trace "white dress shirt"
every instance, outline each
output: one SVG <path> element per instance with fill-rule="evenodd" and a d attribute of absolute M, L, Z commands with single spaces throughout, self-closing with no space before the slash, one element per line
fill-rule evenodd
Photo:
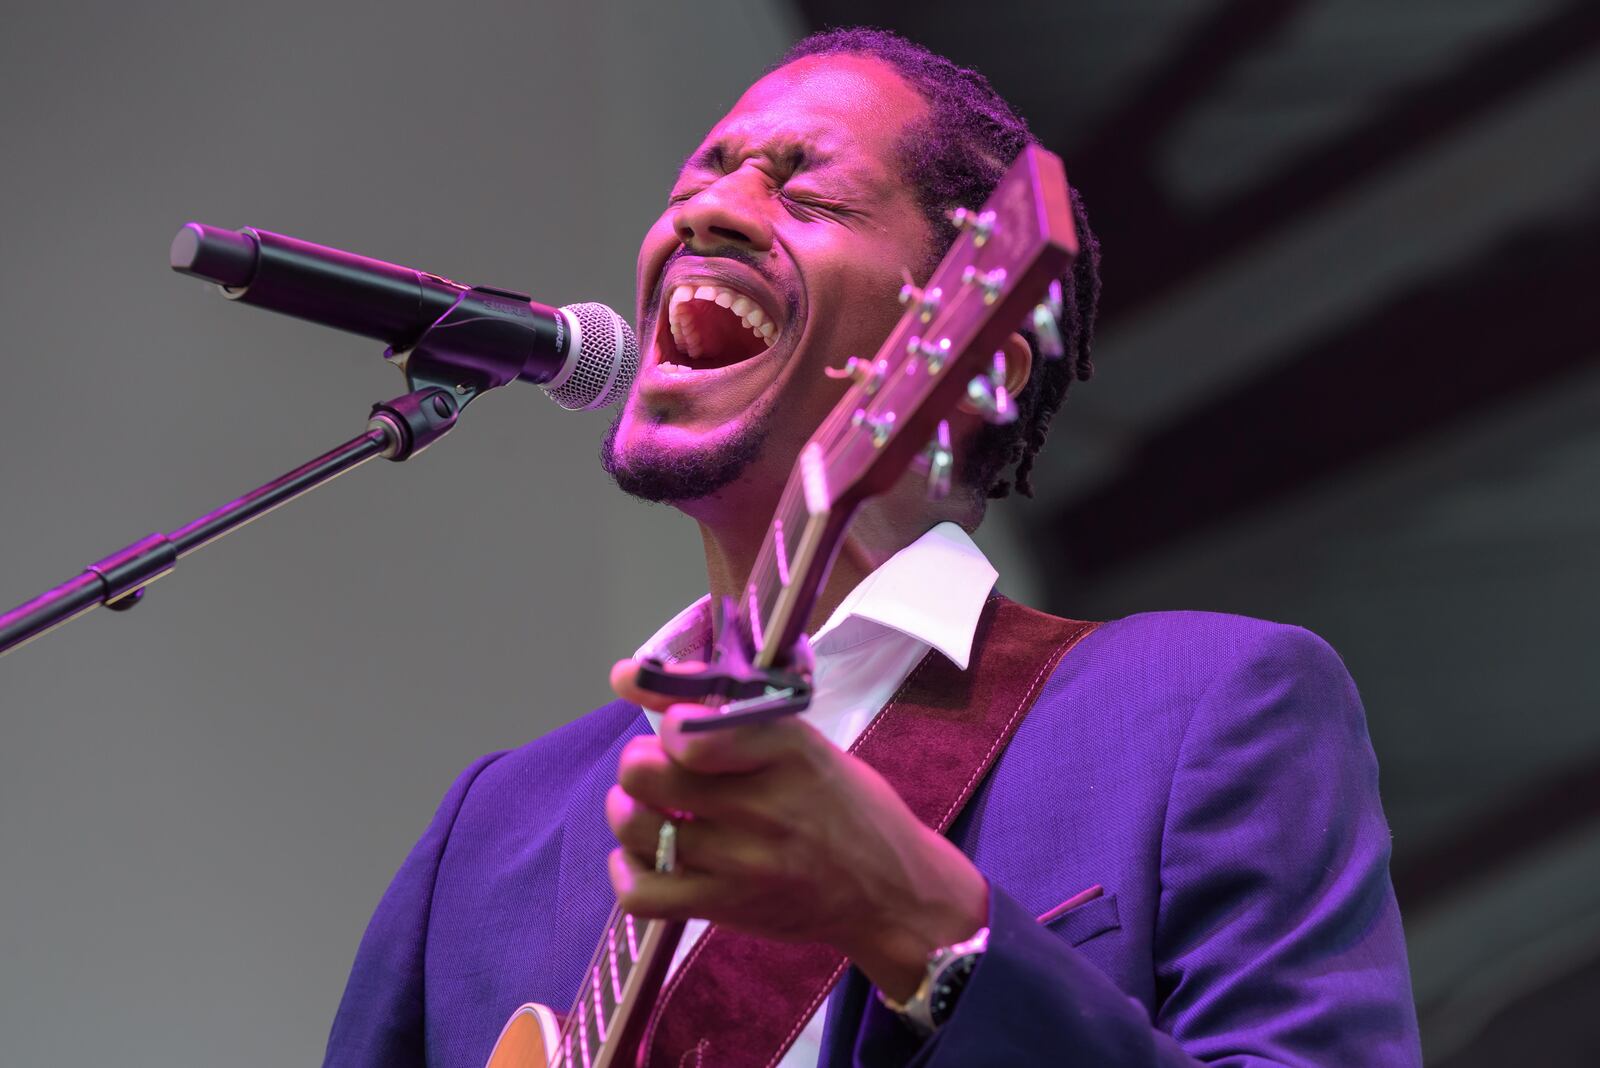
<path fill-rule="evenodd" d="M 840 748 L 848 749 L 932 647 L 965 671 L 978 621 L 998 573 L 961 527 L 948 522 L 938 525 L 884 563 L 850 592 L 811 640 L 815 661 L 812 702 L 802 717 Z M 636 654 L 674 662 L 706 659 L 710 636 L 710 600 L 704 596 L 660 629 Z M 827 1006 L 824 1001 L 777 1068 L 815 1068 L 818 1062 Z M 709 924 L 702 920 L 690 920 L 670 966 L 674 972 Z M 660 713 L 646 712 L 652 729 L 659 731 Z"/>

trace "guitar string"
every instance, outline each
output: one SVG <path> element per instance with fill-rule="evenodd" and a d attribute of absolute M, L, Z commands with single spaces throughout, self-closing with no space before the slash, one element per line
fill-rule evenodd
<path fill-rule="evenodd" d="M 571 1009 L 560 1026 L 560 1045 L 556 1053 L 558 1059 L 552 1066 L 560 1066 L 560 1060 L 566 1057 L 567 1040 L 573 1035 L 585 1018 L 585 1009 L 593 974 L 609 951 L 611 936 L 623 920 L 621 907 L 613 906 L 600 942 L 586 967 Z M 771 571 L 775 566 L 775 561 L 771 559 L 765 541 L 752 577 L 759 591 L 770 588 Z M 794 511 L 796 493 L 794 483 L 790 482 L 781 496 L 778 508 L 780 514 Z M 837 413 L 831 412 L 823 424 L 826 428 L 838 418 Z M 742 598 L 739 602 L 741 613 L 748 611 Z M 630 972 L 639 962 L 632 961 L 630 952 Z M 615 1026 L 614 1018 L 611 1027 Z"/>
<path fill-rule="evenodd" d="M 824 466 L 830 466 L 838 456 L 840 442 L 845 439 L 839 433 L 845 423 L 852 419 L 856 409 L 863 407 L 859 383 L 853 385 L 827 415 L 808 443 L 823 439 Z M 759 591 L 784 588 L 781 573 L 777 573 L 777 549 L 773 523 L 769 523 L 751 578 Z M 774 518 L 788 523 L 796 514 L 809 520 L 809 508 L 799 508 L 803 494 L 803 481 L 792 473 L 787 481 Z M 748 605 L 741 600 L 741 616 L 747 613 Z M 765 616 L 769 606 L 763 602 L 760 606 Z"/>
<path fill-rule="evenodd" d="M 594 974 L 609 953 L 619 926 L 625 921 L 623 911 L 614 904 L 606 924 L 602 938 L 583 973 L 583 978 L 571 1009 L 559 1028 L 560 1040 L 551 1068 L 560 1068 L 566 1059 L 567 1041 L 585 1017 L 586 1003 Z M 859 398 L 860 386 L 855 383 L 830 411 L 810 441 L 823 438 L 824 468 L 830 471 L 845 455 L 852 444 L 850 436 L 839 433 L 845 423 L 853 419 L 855 409 L 867 407 Z M 777 565 L 777 539 L 774 526 L 770 523 L 747 587 L 755 585 L 758 597 L 758 610 L 766 613 L 766 591 L 781 591 L 784 586 Z M 777 521 L 789 520 L 797 512 L 809 518 L 809 509 L 796 508 L 803 494 L 803 481 L 792 476 L 787 480 L 774 516 Z M 936 333 L 948 320 L 951 309 L 944 309 L 937 322 L 928 325 Z M 934 273 L 929 285 L 954 272 L 954 267 Z M 738 615 L 749 611 L 746 598 L 738 601 Z M 630 953 L 629 972 L 637 965 Z M 608 1038 L 615 1026 L 614 1018 L 608 1029 Z M 857 398 L 856 404 L 843 403 L 853 397 Z"/>
<path fill-rule="evenodd" d="M 840 433 L 844 424 L 852 420 L 857 409 L 868 407 L 866 400 L 860 396 L 860 386 L 856 383 L 830 412 L 808 443 L 822 439 L 824 468 L 831 473 L 854 444 L 850 435 Z M 770 523 L 751 576 L 759 590 L 772 588 L 776 578 L 778 588 L 782 589 L 781 575 L 772 574 L 776 568 L 776 540 L 773 527 Z M 776 518 L 787 521 L 796 508 L 801 481 L 791 474 L 781 498 Z M 942 308 L 938 318 L 927 325 L 930 333 L 937 333 L 948 323 L 952 312 L 967 302 L 963 298 L 967 286 L 954 289 L 955 304 Z M 954 264 L 934 273 L 927 284 L 931 287 L 947 277 L 953 277 L 957 269 Z M 889 337 L 902 333 L 898 324 Z M 800 512 L 809 519 L 809 508 Z M 896 372 L 906 364 L 902 362 L 895 367 Z M 843 401 L 853 398 L 855 402 L 847 404 Z M 741 611 L 746 607 L 741 601 Z"/>
<path fill-rule="evenodd" d="M 602 958 L 608 951 L 611 940 L 608 936 L 615 928 L 622 916 L 620 908 L 614 904 L 600 941 L 584 972 L 570 1010 L 560 1027 L 557 1058 L 565 1058 L 568 1039 L 574 1036 L 578 1025 L 584 1018 L 584 1011 L 593 976 Z M 551 1068 L 560 1068 L 561 1063 L 559 1059 L 551 1063 Z"/>
<path fill-rule="evenodd" d="M 854 384 L 828 414 L 810 440 L 823 436 L 835 439 L 842 425 L 850 420 L 858 404 L 844 404 L 845 400 L 859 394 L 859 384 Z M 781 496 L 777 516 L 787 521 L 796 516 L 809 519 L 809 509 L 803 507 L 803 481 L 792 474 Z M 776 541 L 770 524 L 758 559 L 757 568 L 762 585 L 771 588 L 775 579 L 778 588 L 782 589 L 781 575 L 776 573 Z"/>
<path fill-rule="evenodd" d="M 571 1010 L 561 1028 L 561 1044 L 557 1052 L 558 1059 L 566 1057 L 566 1040 L 585 1017 L 585 1004 L 594 973 L 609 950 L 613 933 L 624 918 L 620 907 L 613 906 L 600 943 L 586 968 Z M 825 463 L 832 463 L 839 455 L 842 438 L 839 432 L 860 406 L 859 386 L 853 386 L 826 416 L 813 438 L 823 437 Z M 765 591 L 781 590 L 781 574 L 777 573 L 777 544 L 773 527 L 770 523 L 748 585 L 755 585 L 760 602 L 766 600 Z M 803 482 L 792 476 L 786 483 L 775 512 L 775 520 L 789 520 L 796 514 L 809 515 L 808 509 L 799 508 L 803 494 Z M 738 615 L 749 611 L 745 597 L 738 600 Z M 843 400 L 856 397 L 856 403 L 846 404 Z M 766 611 L 766 604 L 758 604 L 758 610 Z M 630 961 L 630 973 L 637 963 Z"/>
<path fill-rule="evenodd" d="M 830 463 L 837 458 L 837 445 L 841 439 L 838 432 L 842 424 L 853 418 L 855 409 L 865 406 L 859 403 L 846 405 L 843 400 L 860 394 L 859 384 L 854 384 L 831 410 L 810 440 L 825 437 L 829 439 L 824 451 L 825 461 Z M 760 586 L 770 588 L 771 579 L 782 577 L 772 573 L 776 566 L 776 552 L 768 549 L 775 544 L 771 525 L 763 542 L 756 566 L 752 572 L 752 579 Z M 786 520 L 794 510 L 801 491 L 800 482 L 792 476 L 787 482 L 776 515 Z M 953 272 L 953 267 L 935 273 L 929 284 Z M 898 332 L 898 326 L 891 336 Z M 801 514 L 809 515 L 808 511 Z"/>

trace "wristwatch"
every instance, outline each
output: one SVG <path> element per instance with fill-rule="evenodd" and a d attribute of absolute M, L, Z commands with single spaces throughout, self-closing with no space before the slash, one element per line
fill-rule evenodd
<path fill-rule="evenodd" d="M 953 1015 L 956 1003 L 987 947 L 989 929 L 985 926 L 965 941 L 937 949 L 929 957 L 925 975 L 916 990 L 906 1002 L 900 1003 L 878 990 L 879 1000 L 923 1035 L 932 1035 Z"/>

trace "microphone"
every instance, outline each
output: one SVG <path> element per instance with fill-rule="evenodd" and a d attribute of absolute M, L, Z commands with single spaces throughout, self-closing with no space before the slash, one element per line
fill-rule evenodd
<path fill-rule="evenodd" d="M 449 312 L 458 314 L 446 329 L 454 357 L 479 370 L 489 387 L 518 379 L 540 385 L 556 403 L 569 410 L 592 410 L 610 405 L 626 392 L 638 369 L 638 342 L 630 326 L 611 308 L 601 303 L 581 303 L 552 308 L 513 291 L 467 286 L 442 277 L 254 228 L 233 231 L 188 221 L 172 241 L 170 263 L 174 271 L 217 284 L 229 298 L 385 342 L 394 356 L 403 356 Z"/>

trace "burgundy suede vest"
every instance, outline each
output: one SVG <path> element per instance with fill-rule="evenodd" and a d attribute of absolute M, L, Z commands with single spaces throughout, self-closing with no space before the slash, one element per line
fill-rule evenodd
<path fill-rule="evenodd" d="M 890 783 L 921 821 L 943 833 L 948 829 L 1029 710 L 1062 657 L 1098 624 L 1051 617 L 998 596 L 990 598 L 979 621 L 970 668 L 963 672 L 941 654 L 930 651 L 850 749 Z M 849 965 L 843 955 L 828 945 L 775 943 L 712 925 L 695 945 L 657 999 L 644 1040 L 645 1068 L 774 1068 Z"/>

